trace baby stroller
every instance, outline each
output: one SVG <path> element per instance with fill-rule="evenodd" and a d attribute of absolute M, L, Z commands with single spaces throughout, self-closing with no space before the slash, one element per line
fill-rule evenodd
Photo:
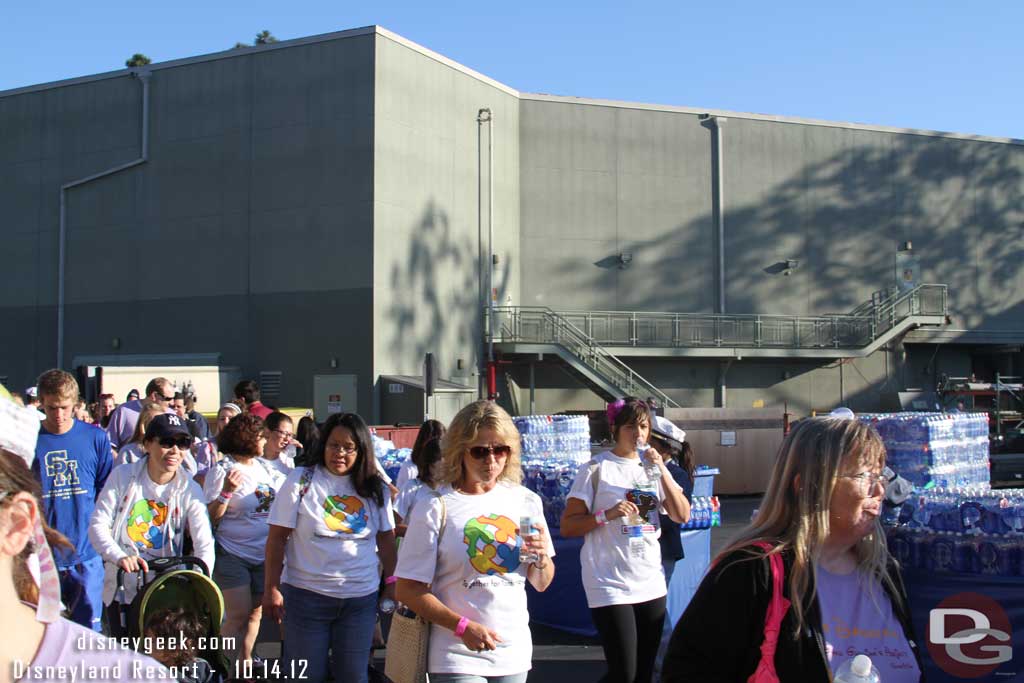
<path fill-rule="evenodd" d="M 113 637 L 145 637 L 145 626 L 150 615 L 167 608 L 182 608 L 199 618 L 207 645 L 219 644 L 224 611 L 223 597 L 219 588 L 210 577 L 208 567 L 196 556 L 159 558 L 148 561 L 149 570 L 156 576 L 150 581 L 145 583 L 145 571 L 133 572 L 137 588 L 134 599 L 124 604 L 126 573 L 124 569 L 118 569 L 115 599 L 108 608 L 109 628 Z M 229 661 L 220 648 L 204 647 L 196 650 L 196 655 L 204 659 L 226 680 L 229 676 Z"/>

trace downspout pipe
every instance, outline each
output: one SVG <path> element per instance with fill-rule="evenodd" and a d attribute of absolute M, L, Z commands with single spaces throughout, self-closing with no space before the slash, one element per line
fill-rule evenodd
<path fill-rule="evenodd" d="M 488 398 L 492 400 L 496 399 L 496 394 L 494 360 L 494 278 L 494 231 L 493 227 L 494 175 L 494 136 L 492 111 L 488 108 L 480 108 L 477 120 L 480 127 L 486 122 L 488 129 L 488 215 L 487 219 L 488 227 L 486 265 L 486 282 L 487 316 L 486 333 L 487 347 L 486 351 L 487 365 Z"/>
<path fill-rule="evenodd" d="M 713 203 L 716 220 L 717 272 L 717 313 L 725 315 L 726 310 L 725 241 L 724 166 L 723 126 L 727 120 L 725 117 L 703 114 L 698 117 L 701 122 L 714 129 L 712 161 L 713 165 Z"/>
<path fill-rule="evenodd" d="M 66 288 L 67 216 L 67 192 L 72 189 L 140 165 L 148 161 L 149 155 L 149 116 L 151 71 L 147 70 L 132 70 L 131 76 L 140 80 L 142 84 L 141 141 L 141 155 L 136 159 L 100 172 L 64 184 L 60 186 L 59 207 L 58 281 L 57 324 L 57 348 L 56 367 L 63 367 L 64 355 Z"/>

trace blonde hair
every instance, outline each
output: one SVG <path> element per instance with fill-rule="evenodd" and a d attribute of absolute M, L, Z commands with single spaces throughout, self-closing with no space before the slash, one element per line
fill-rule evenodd
<path fill-rule="evenodd" d="M 752 543 L 760 541 L 771 545 L 770 555 L 789 551 L 794 558 L 787 575 L 797 637 L 806 624 L 803 597 L 810 587 L 815 566 L 830 530 L 829 513 L 833 491 L 844 461 L 853 456 L 860 463 L 884 466 L 886 453 L 882 440 L 873 428 L 857 420 L 823 417 L 804 419 L 797 423 L 781 445 L 767 488 L 756 516 L 719 555 L 716 561 L 736 551 L 749 555 L 749 560 L 762 557 L 761 552 L 752 548 Z M 891 594 L 898 595 L 888 569 L 889 555 L 881 523 L 876 520 L 873 531 L 859 540 L 854 548 L 859 570 L 889 588 Z"/>
<path fill-rule="evenodd" d="M 151 402 L 147 401 L 142 404 L 142 409 L 139 414 L 139 418 L 129 443 L 141 443 L 145 434 L 146 429 L 153 418 L 165 412 L 163 405 L 158 402 Z"/>
<path fill-rule="evenodd" d="M 54 396 L 63 400 L 68 399 L 79 400 L 79 386 L 74 376 L 64 370 L 53 369 L 41 374 L 37 381 L 37 389 L 40 400 L 45 396 Z"/>
<path fill-rule="evenodd" d="M 490 429 L 495 432 L 499 440 L 510 447 L 511 451 L 497 480 L 519 485 L 522 480 L 520 460 L 521 447 L 519 433 L 508 413 L 494 402 L 481 399 L 465 407 L 455 416 L 441 440 L 442 457 L 437 485 L 449 484 L 454 486 L 463 476 L 463 461 L 481 429 Z"/>

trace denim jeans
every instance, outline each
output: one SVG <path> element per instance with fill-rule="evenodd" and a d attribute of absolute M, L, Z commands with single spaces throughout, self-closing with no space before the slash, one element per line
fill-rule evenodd
<path fill-rule="evenodd" d="M 283 621 L 284 637 L 282 656 L 282 672 L 294 672 L 295 677 L 301 676 L 312 683 L 324 682 L 328 676 L 328 649 L 331 653 L 331 671 L 334 682 L 366 683 L 369 660 L 376 618 L 378 595 L 376 591 L 365 596 L 345 599 L 335 598 L 282 583 L 285 613 Z"/>
<path fill-rule="evenodd" d="M 521 672 L 523 673 L 500 676 L 486 676 L 470 674 L 452 673 L 435 673 L 427 675 L 429 683 L 525 683 L 529 672 Z"/>

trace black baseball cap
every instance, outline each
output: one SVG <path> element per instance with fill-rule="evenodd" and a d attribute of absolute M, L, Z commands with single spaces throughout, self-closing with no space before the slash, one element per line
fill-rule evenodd
<path fill-rule="evenodd" d="M 154 438 L 159 439 L 181 435 L 192 437 L 183 419 L 174 414 L 161 414 L 153 418 L 148 425 L 145 432 L 144 439 L 149 440 Z"/>

